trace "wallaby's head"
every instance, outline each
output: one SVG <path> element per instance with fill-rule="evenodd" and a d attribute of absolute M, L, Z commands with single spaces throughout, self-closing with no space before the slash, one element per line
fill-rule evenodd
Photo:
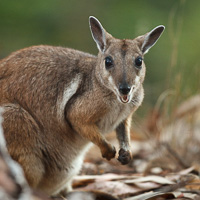
<path fill-rule="evenodd" d="M 117 39 L 105 31 L 105 30 L 99 21 L 94 17 L 90 17 L 89 20 L 90 27 L 93 38 L 96 43 L 99 50 L 98 59 L 96 69 L 96 75 L 103 85 L 109 89 L 114 92 L 120 102 L 125 103 L 130 103 L 134 93 L 144 81 L 145 73 L 144 55 L 156 42 L 159 38 L 163 31 L 165 27 L 163 26 L 158 26 L 151 31 L 147 33 L 132 40 L 128 39 Z"/>

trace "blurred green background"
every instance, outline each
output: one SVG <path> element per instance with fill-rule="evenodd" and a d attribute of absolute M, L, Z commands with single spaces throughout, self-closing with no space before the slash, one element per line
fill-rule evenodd
<path fill-rule="evenodd" d="M 121 38 L 133 38 L 149 31 L 158 25 L 162 24 L 166 26 L 166 30 L 158 42 L 145 57 L 145 61 L 147 68 L 147 73 L 145 83 L 145 99 L 142 108 L 139 113 L 145 114 L 154 106 L 159 96 L 165 91 L 170 89 L 175 96 L 176 101 L 180 101 L 194 94 L 199 93 L 200 79 L 200 66 L 199 62 L 200 50 L 200 1 L 182 0 L 169 0 L 165 1 L 157 0 L 143 0 L 139 1 L 131 0 L 81 0 L 50 0 L 46 1 L 42 0 L 0 0 L 0 59 L 18 49 L 33 45 L 45 44 L 70 47 L 95 54 L 98 52 L 89 30 L 88 21 L 88 17 L 92 15 L 98 18 L 106 30 L 116 37 Z"/>

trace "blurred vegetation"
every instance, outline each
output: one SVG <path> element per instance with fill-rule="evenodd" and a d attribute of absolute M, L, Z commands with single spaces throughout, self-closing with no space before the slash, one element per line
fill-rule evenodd
<path fill-rule="evenodd" d="M 139 1 L 133 0 L 126 0 L 122 1 L 118 0 L 81 0 L 50 0 L 46 1 L 42 0 L 8 0 L 0 0 L 0 58 L 3 58 L 13 51 L 22 48 L 33 45 L 45 44 L 70 47 L 95 54 L 98 52 L 90 34 L 88 23 L 88 17 L 91 15 L 96 16 L 101 22 L 107 31 L 117 38 L 133 38 L 149 31 L 156 26 L 162 24 L 166 26 L 166 30 L 158 42 L 145 57 L 145 61 L 147 68 L 147 73 L 145 83 L 145 100 L 141 109 L 139 109 L 139 113 L 143 115 L 155 104 L 158 98 L 164 91 L 169 90 L 169 94 L 173 97 L 169 109 L 174 107 L 174 104 L 194 94 L 199 93 L 200 79 L 200 66 L 199 62 L 200 42 L 200 32 L 199 19 L 200 1 L 180 0 L 170 0 L 166 1 L 154 0 L 143 0 Z"/>

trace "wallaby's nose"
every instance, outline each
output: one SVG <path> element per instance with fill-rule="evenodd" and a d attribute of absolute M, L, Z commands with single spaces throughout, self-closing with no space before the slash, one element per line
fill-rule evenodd
<path fill-rule="evenodd" d="M 127 83 L 123 84 L 120 84 L 119 87 L 119 91 L 122 95 L 126 95 L 130 92 L 131 88 Z"/>

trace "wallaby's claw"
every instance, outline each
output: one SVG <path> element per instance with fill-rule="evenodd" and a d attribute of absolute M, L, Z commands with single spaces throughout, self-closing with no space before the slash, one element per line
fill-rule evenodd
<path fill-rule="evenodd" d="M 108 148 L 105 148 L 102 152 L 102 157 L 108 159 L 106 160 L 110 160 L 115 157 L 116 151 L 115 147 L 109 144 L 107 147 Z"/>
<path fill-rule="evenodd" d="M 118 158 L 119 162 L 123 165 L 127 164 L 131 161 L 132 157 L 132 156 L 130 151 L 127 151 L 122 148 L 119 150 L 119 154 Z"/>

